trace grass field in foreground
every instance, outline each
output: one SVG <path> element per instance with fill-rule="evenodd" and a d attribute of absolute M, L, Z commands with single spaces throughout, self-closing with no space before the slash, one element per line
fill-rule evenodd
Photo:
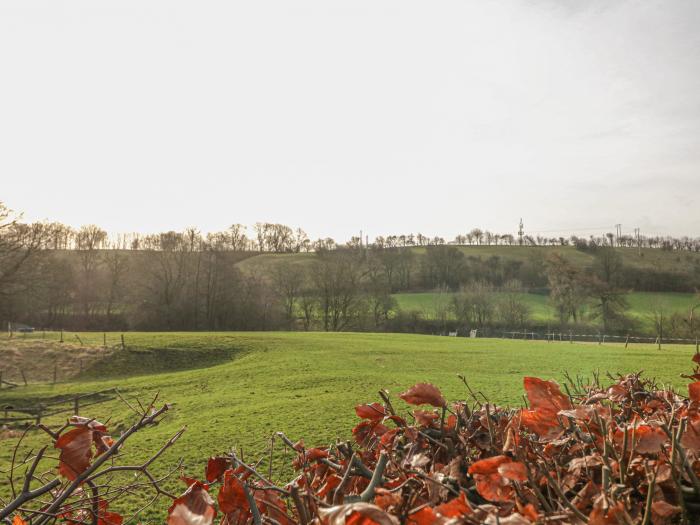
<path fill-rule="evenodd" d="M 467 393 L 455 374 L 465 374 L 473 388 L 481 391 L 495 402 L 519 406 L 525 374 L 563 381 L 562 371 L 590 376 L 592 371 L 629 372 L 644 369 L 647 374 L 684 390 L 686 382 L 678 374 L 689 371 L 694 348 L 687 346 L 666 346 L 661 352 L 651 345 L 606 345 L 533 342 L 512 340 L 454 338 L 398 334 L 270 333 L 126 333 L 127 350 L 115 350 L 103 361 L 94 363 L 82 376 L 66 383 L 40 384 L 0 391 L 0 404 L 28 404 L 50 396 L 90 392 L 116 386 L 129 398 L 145 400 L 158 391 L 161 399 L 175 404 L 163 424 L 134 436 L 124 451 L 129 461 L 145 457 L 185 424 L 189 428 L 176 446 L 165 454 L 156 471 L 162 472 L 183 456 L 186 473 L 201 476 L 207 456 L 240 445 L 249 459 L 263 451 L 267 440 L 274 431 L 283 431 L 294 440 L 304 436 L 307 445 L 330 443 L 337 437 L 349 437 L 352 426 L 358 421 L 352 408 L 359 403 L 378 400 L 377 390 L 387 387 L 393 396 L 419 381 L 428 381 L 440 386 L 448 400 L 464 399 Z M 109 421 L 109 428 L 117 435 L 134 417 L 121 402 L 114 401 L 86 409 L 83 414 Z M 16 439 L 0 439 L 0 469 L 6 469 Z M 141 521 L 160 519 L 170 503 L 162 501 L 141 517 Z M 103 334 L 79 334 L 85 345 L 101 346 Z M 291 472 L 281 468 L 288 463 L 278 447 L 274 462 L 276 471 L 287 476 Z M 36 447 L 47 442 L 47 436 L 32 431 L 26 444 Z M 46 342 L 53 352 L 61 352 L 61 344 Z M 136 509 L 135 499 L 125 501 L 126 510 Z M 404 412 L 408 407 L 397 399 L 396 406 Z M 109 334 L 109 343 L 118 341 L 118 334 Z M 180 483 L 172 481 L 171 488 L 180 491 Z M 0 360 L 7 340 L 0 342 Z M 58 426 L 62 419 L 47 421 Z"/>
<path fill-rule="evenodd" d="M 677 312 L 687 314 L 690 306 L 698 303 L 697 295 L 689 293 L 661 292 L 630 292 L 626 296 L 629 305 L 628 316 L 639 323 L 643 329 L 650 330 L 652 312 L 656 305 L 663 305 L 667 315 Z M 428 319 L 435 318 L 437 312 L 450 307 L 453 293 L 427 292 L 401 293 L 393 295 L 397 302 L 398 308 L 402 310 L 416 310 L 422 312 Z M 549 302 L 548 295 L 529 293 L 523 293 L 519 296 L 530 308 L 532 319 L 537 322 L 556 322 L 556 312 Z M 450 318 L 455 317 L 450 313 Z"/>

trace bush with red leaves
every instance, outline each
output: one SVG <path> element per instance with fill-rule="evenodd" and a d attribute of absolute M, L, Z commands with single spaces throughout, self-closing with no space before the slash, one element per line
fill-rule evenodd
<path fill-rule="evenodd" d="M 563 389 L 556 382 L 527 377 L 523 380 L 528 406 L 516 409 L 495 406 L 473 395 L 470 401 L 448 403 L 435 385 L 420 383 L 398 396 L 416 409 L 406 417 L 397 413 L 386 391 L 379 392 L 382 400 L 354 407 L 360 422 L 351 430 L 355 442 L 341 441 L 330 447 L 310 448 L 277 434 L 294 453 L 293 467 L 298 473 L 288 484 L 278 485 L 232 453 L 211 458 L 204 471 L 205 482 L 183 477 L 187 490 L 169 506 L 168 525 L 263 525 L 365 525 L 522 524 L 539 523 L 603 525 L 697 523 L 700 518 L 700 366 L 700 355 L 693 358 L 696 365 L 687 396 L 664 390 L 637 374 L 617 377 L 605 388 L 596 377 L 592 384 L 569 378 Z M 101 425 L 83 423 L 78 434 L 73 429 L 55 441 L 61 451 L 60 473 L 70 479 L 83 469 L 107 442 Z M 107 511 L 93 514 L 94 523 L 119 523 L 119 516 Z M 78 450 L 61 442 L 81 443 Z"/>

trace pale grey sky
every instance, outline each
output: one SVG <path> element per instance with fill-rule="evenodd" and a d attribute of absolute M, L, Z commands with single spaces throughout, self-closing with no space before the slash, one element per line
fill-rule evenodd
<path fill-rule="evenodd" d="M 0 199 L 32 220 L 45 218 L 70 224 L 97 223 L 113 232 L 158 231 L 195 225 L 208 232 L 236 222 L 276 221 L 305 228 L 313 237 L 330 235 L 343 240 L 363 228 L 369 235 L 409 232 L 450 236 L 476 227 L 513 232 L 521 215 L 528 231 L 610 227 L 619 221 L 626 232 L 640 225 L 643 232 L 700 235 L 700 3 L 696 0 L 621 1 L 549 0 L 515 1 L 289 1 L 57 1 L 5 0 L 0 5 Z"/>

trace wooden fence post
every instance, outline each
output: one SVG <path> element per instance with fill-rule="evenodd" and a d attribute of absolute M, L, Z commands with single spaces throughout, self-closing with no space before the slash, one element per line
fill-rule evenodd
<path fill-rule="evenodd" d="M 625 344 L 625 349 L 627 349 L 628 348 L 629 340 L 630 337 L 629 334 L 627 334 Z"/>
<path fill-rule="evenodd" d="M 61 329 L 60 334 L 60 343 L 63 343 L 64 341 L 64 336 L 63 329 Z"/>
<path fill-rule="evenodd" d="M 106 348 L 107 348 L 107 342 L 106 333 L 107 332 L 103 333 L 103 347 Z"/>
<path fill-rule="evenodd" d="M 79 397 L 76 396 L 74 399 L 74 415 L 79 415 Z"/>
<path fill-rule="evenodd" d="M 121 336 L 121 340 L 122 350 L 125 350 L 125 344 L 124 335 L 122 332 Z"/>

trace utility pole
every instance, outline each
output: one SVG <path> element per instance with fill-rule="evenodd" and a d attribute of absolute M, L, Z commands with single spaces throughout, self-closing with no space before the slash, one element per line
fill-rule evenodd
<path fill-rule="evenodd" d="M 524 245 L 523 244 L 524 226 L 522 218 L 521 217 L 519 222 L 518 237 L 518 241 L 520 246 Z"/>
<path fill-rule="evenodd" d="M 621 228 L 622 225 L 620 224 L 616 224 L 615 226 L 616 230 L 617 244 L 618 248 L 620 246 Z"/>

